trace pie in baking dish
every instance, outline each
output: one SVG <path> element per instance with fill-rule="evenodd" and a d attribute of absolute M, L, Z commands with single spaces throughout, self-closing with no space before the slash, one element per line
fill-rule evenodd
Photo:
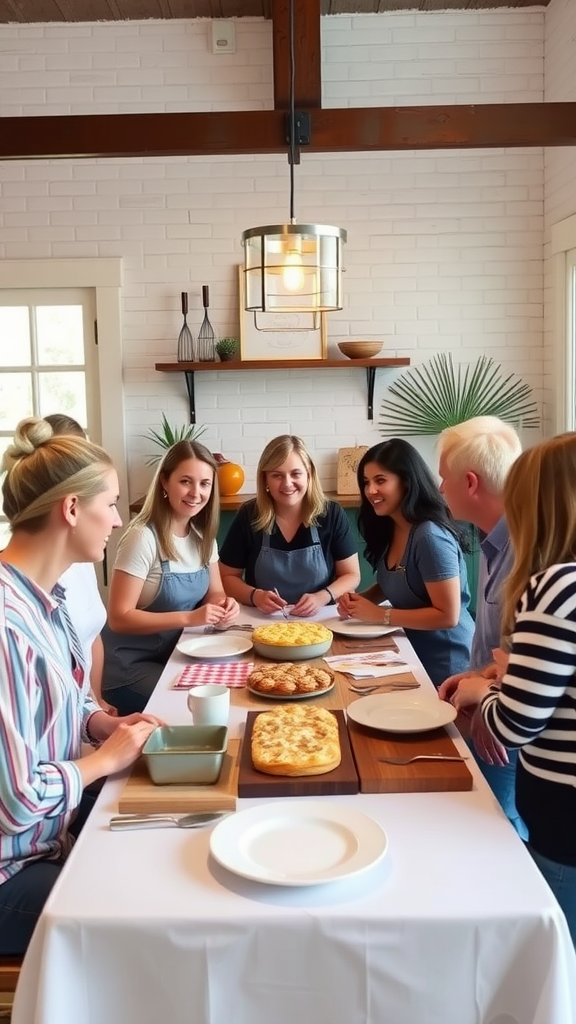
<path fill-rule="evenodd" d="M 292 776 L 302 776 L 323 774 L 331 771 L 340 765 L 341 755 L 337 718 L 324 708 L 293 704 L 280 706 L 270 711 L 260 713 L 255 720 L 251 740 L 251 751 L 254 768 L 266 774 Z"/>
<path fill-rule="evenodd" d="M 271 624 L 257 627 L 252 633 L 252 640 L 257 642 L 280 646 L 303 646 L 324 643 L 333 639 L 333 634 L 328 628 L 319 623 L 289 622 L 278 622 Z"/>
<path fill-rule="evenodd" d="M 254 670 L 247 678 L 247 687 L 264 695 L 289 697 L 308 694 L 312 695 L 331 688 L 334 680 L 334 674 L 328 669 L 305 663 L 280 662 L 271 666 L 262 666 Z"/>

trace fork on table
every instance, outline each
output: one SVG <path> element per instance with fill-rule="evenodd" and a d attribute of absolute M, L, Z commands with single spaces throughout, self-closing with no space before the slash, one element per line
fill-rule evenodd
<path fill-rule="evenodd" d="M 281 610 L 282 614 L 285 619 L 289 619 L 289 613 L 285 605 Z M 280 595 L 278 590 L 276 587 L 272 590 L 276 596 L 281 599 L 281 595 Z"/>
<path fill-rule="evenodd" d="M 243 624 L 233 625 L 222 627 L 214 624 L 205 626 L 203 630 L 203 634 L 215 634 L 224 633 L 230 631 L 248 631 L 252 632 L 255 628 L 252 624 Z"/>
<path fill-rule="evenodd" d="M 403 758 L 379 756 L 376 759 L 380 762 L 398 766 L 404 766 L 416 761 L 441 761 L 460 762 L 468 760 L 468 756 L 464 755 L 458 756 L 454 755 L 436 754 L 422 754 L 407 758 Z"/>
<path fill-rule="evenodd" d="M 406 691 L 419 688 L 420 684 L 416 682 L 412 684 L 387 682 L 386 683 L 374 684 L 357 686 L 349 683 L 348 689 L 359 694 L 370 694 L 379 689 L 394 690 L 406 690 Z"/>

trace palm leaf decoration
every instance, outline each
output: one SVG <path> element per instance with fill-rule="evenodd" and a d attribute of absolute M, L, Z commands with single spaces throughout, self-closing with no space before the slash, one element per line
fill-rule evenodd
<path fill-rule="evenodd" d="M 379 423 L 381 433 L 385 436 L 401 435 L 409 436 L 438 434 L 444 429 L 477 416 L 493 415 L 518 427 L 531 428 L 540 426 L 536 402 L 531 399 L 532 390 L 514 374 L 504 375 L 501 367 L 490 357 L 480 356 L 474 364 L 454 366 L 450 353 L 439 353 L 429 361 L 404 373 L 388 389 L 399 401 L 383 400 Z"/>
<path fill-rule="evenodd" d="M 165 452 L 175 444 L 183 440 L 197 440 L 206 429 L 204 426 L 197 426 L 190 424 L 179 427 L 173 427 L 168 421 L 165 414 L 163 412 L 161 426 L 159 431 L 152 429 L 142 436 L 151 441 L 161 449 L 161 453 L 150 457 L 146 462 L 147 465 L 154 465 L 159 462 Z"/>

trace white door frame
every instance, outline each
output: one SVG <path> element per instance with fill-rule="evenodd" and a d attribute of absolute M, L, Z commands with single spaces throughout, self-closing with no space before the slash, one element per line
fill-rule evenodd
<path fill-rule="evenodd" d="M 124 524 L 128 524 L 129 510 L 124 419 L 124 405 L 122 369 L 121 299 L 122 263 L 120 258 L 55 259 L 0 260 L 0 289 L 18 289 L 82 287 L 94 289 L 98 335 L 97 357 L 99 369 L 102 445 L 112 458 L 119 477 L 120 490 L 119 511 Z M 117 542 L 113 534 L 110 540 L 108 555 L 108 571 L 110 575 Z"/>

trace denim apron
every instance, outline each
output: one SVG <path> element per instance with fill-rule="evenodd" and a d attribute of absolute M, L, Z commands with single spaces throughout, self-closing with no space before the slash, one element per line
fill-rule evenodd
<path fill-rule="evenodd" d="M 270 535 L 265 531 L 262 536 L 262 546 L 254 566 L 254 581 L 256 588 L 264 590 L 273 590 L 277 588 L 282 598 L 290 604 L 296 603 L 304 593 L 315 592 L 330 584 L 331 577 L 321 544 L 317 527 L 313 525 L 310 529 L 312 544 L 308 547 L 286 551 L 275 549 L 270 546 Z"/>
<path fill-rule="evenodd" d="M 103 679 L 103 697 L 121 710 L 122 698 L 121 690 L 133 688 L 142 696 L 144 706 L 150 696 L 181 633 L 180 629 L 144 635 L 114 633 L 107 624 L 102 633 L 105 651 Z M 209 568 L 204 567 L 194 572 L 176 573 L 170 570 L 168 560 L 162 560 L 160 588 L 155 598 L 145 610 L 152 612 L 166 612 L 192 610 L 198 606 L 206 594 L 209 584 Z"/>
<path fill-rule="evenodd" d="M 461 610 L 458 624 L 452 628 L 432 630 L 405 629 L 405 633 L 434 684 L 438 686 L 450 675 L 468 670 L 470 662 L 470 649 L 474 628 L 474 624 L 467 607 L 469 597 L 467 588 L 463 586 Z M 386 600 L 394 607 L 400 609 L 417 609 L 431 606 L 424 583 L 410 561 L 410 537 L 404 559 L 406 565 L 388 570 L 384 554 L 377 566 L 377 582 Z M 461 583 L 463 581 L 463 557 L 459 555 Z"/>

